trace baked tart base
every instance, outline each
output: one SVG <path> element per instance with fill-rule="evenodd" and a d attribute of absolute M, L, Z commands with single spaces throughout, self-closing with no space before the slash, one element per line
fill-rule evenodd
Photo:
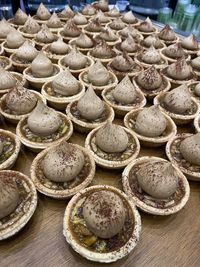
<path fill-rule="evenodd" d="M 165 117 L 167 124 L 165 131 L 160 136 L 156 137 L 149 137 L 139 134 L 135 129 L 135 125 L 137 116 L 140 111 L 144 109 L 141 108 L 136 110 L 131 110 L 129 113 L 128 112 L 124 118 L 124 125 L 136 135 L 139 140 L 141 145 L 148 147 L 158 147 L 164 145 L 168 142 L 168 140 L 175 136 L 177 131 L 177 128 L 175 124 L 171 118 L 163 112 L 163 114 Z"/>
<path fill-rule="evenodd" d="M 114 119 L 114 114 L 115 116 L 113 109 L 109 105 L 105 103 L 105 110 L 98 119 L 94 120 L 89 120 L 82 118 L 82 117 L 77 109 L 77 102 L 79 101 L 75 101 L 68 104 L 66 111 L 67 115 L 72 122 L 73 122 L 74 128 L 78 131 L 82 133 L 87 133 L 96 128 L 103 125 L 109 120 L 113 121 Z"/>
<path fill-rule="evenodd" d="M 147 157 L 142 157 L 134 160 L 125 168 L 122 174 L 122 179 L 123 189 L 130 199 L 131 198 L 138 208 L 147 213 L 155 215 L 159 215 L 163 216 L 166 215 L 170 215 L 176 213 L 182 209 L 188 201 L 190 193 L 190 189 L 189 184 L 186 178 L 180 170 L 174 164 L 173 166 L 176 170 L 179 178 L 178 187 L 175 193 L 170 197 L 166 199 L 157 199 L 145 193 L 139 185 L 136 174 L 141 164 L 152 161 L 167 161 L 164 159 L 156 157 L 152 157 L 146 156 Z"/>
<path fill-rule="evenodd" d="M 0 113 L 5 119 L 11 123 L 16 124 L 23 118 L 27 116 L 32 110 L 28 113 L 20 115 L 15 114 L 9 110 L 9 109 L 6 105 L 6 100 L 5 102 L 6 96 L 5 94 L 4 96 L 2 96 L 0 104 Z M 38 100 L 42 100 L 46 105 L 46 99 L 39 93 L 35 91 L 31 90 L 28 90 L 31 92 L 36 96 Z"/>
<path fill-rule="evenodd" d="M 27 147 L 34 152 L 39 152 L 44 149 L 48 147 L 58 143 L 63 140 L 68 140 L 71 136 L 73 132 L 73 127 L 72 123 L 68 118 L 67 116 L 60 112 L 58 112 L 62 120 L 62 123 L 59 128 L 56 132 L 48 136 L 40 136 L 33 133 L 32 133 L 27 124 L 27 120 L 28 116 L 27 116 L 20 120 L 17 126 L 16 131 L 17 136 L 18 136 L 23 144 Z"/>
<path fill-rule="evenodd" d="M 102 126 L 99 127 L 94 129 L 87 135 L 85 142 L 85 147 L 89 150 L 93 157 L 97 165 L 98 165 L 103 168 L 110 169 L 119 169 L 123 168 L 127 165 L 134 159 L 137 157 L 140 151 L 140 144 L 138 139 L 134 133 L 128 129 L 124 127 L 123 128 L 126 132 L 128 136 L 129 140 L 127 149 L 124 151 L 120 153 L 108 153 L 101 150 L 95 143 L 96 137 L 95 137 L 97 132 Z"/>
<path fill-rule="evenodd" d="M 64 96 L 55 92 L 52 87 L 52 82 L 46 82 L 42 87 L 41 93 L 42 95 L 47 101 L 49 105 L 58 110 L 65 110 L 68 104 L 79 99 L 84 95 L 85 91 L 85 87 L 80 81 L 79 84 L 79 91 L 77 94 L 70 96 Z"/>
<path fill-rule="evenodd" d="M 134 103 L 128 104 L 123 104 L 115 100 L 112 93 L 113 92 L 113 88 L 107 88 L 109 89 L 104 89 L 102 93 L 102 96 L 105 102 L 114 109 L 116 115 L 120 116 L 121 117 L 125 116 L 129 111 L 140 108 L 145 106 L 147 101 L 142 92 L 138 89 L 136 89 L 137 91 L 137 97 Z"/>
<path fill-rule="evenodd" d="M 14 171 L 9 170 L 5 171 L 1 171 L 1 174 L 5 174 L 7 176 L 11 177 L 16 180 L 17 186 L 19 190 L 20 196 L 20 202 L 16 209 L 11 214 L 0 220 L 0 240 L 4 240 L 14 235 L 20 231 L 28 222 L 32 216 L 36 208 L 37 204 L 37 193 L 34 185 L 30 178 L 23 174 L 17 171 Z"/>
<path fill-rule="evenodd" d="M 52 147 L 46 149 L 39 153 L 35 158 L 32 163 L 30 173 L 31 171 L 31 178 L 39 192 L 47 196 L 57 199 L 66 199 L 71 197 L 89 185 L 92 181 L 94 177 L 95 173 L 95 163 L 92 157 L 89 152 L 83 147 L 74 144 L 74 146 L 78 147 L 83 153 L 85 158 L 85 163 L 82 170 L 81 171 L 76 177 L 76 178 L 71 181 L 67 182 L 55 182 L 50 180 L 46 177 L 45 176 L 42 170 L 41 164 L 45 156 Z"/>
<path fill-rule="evenodd" d="M 192 107 L 187 113 L 183 114 L 179 114 L 171 112 L 167 110 L 165 105 L 163 101 L 164 97 L 166 93 L 160 93 L 159 95 L 154 98 L 154 105 L 159 105 L 159 108 L 166 114 L 172 118 L 176 125 L 182 125 L 187 124 L 193 121 L 194 119 L 200 111 L 200 107 L 199 103 L 196 99 L 192 97 L 193 104 Z"/>
<path fill-rule="evenodd" d="M 23 72 L 24 77 L 28 80 L 29 83 L 33 88 L 41 90 L 41 89 L 44 84 L 44 83 L 52 81 L 61 71 L 61 67 L 59 65 L 55 64 L 53 64 L 54 70 L 52 75 L 48 77 L 38 78 L 34 77 L 32 73 L 31 66 L 27 67 Z"/>
<path fill-rule="evenodd" d="M 184 134 L 179 134 L 175 136 L 176 137 L 170 139 L 166 146 L 166 154 L 168 158 L 171 162 L 173 164 L 183 172 L 189 180 L 198 181 L 200 181 L 200 166 L 192 164 L 186 161 L 181 154 L 180 149 L 180 143 L 186 138 L 192 135 L 193 134 L 186 133 L 182 133 Z"/>
<path fill-rule="evenodd" d="M 74 250 L 82 256 L 86 258 L 91 261 L 106 263 L 114 262 L 126 256 L 134 249 L 138 242 L 140 237 L 141 227 L 141 221 L 140 216 L 132 200 L 125 195 L 122 191 L 114 187 L 110 186 L 102 185 L 95 186 L 89 187 L 76 194 L 69 202 L 66 208 L 63 221 L 63 233 L 66 239 L 67 243 L 71 245 Z M 88 229 L 84 225 L 84 220 L 82 214 L 82 206 L 87 196 L 97 191 L 102 190 L 110 191 L 117 194 L 122 200 L 124 204 L 126 211 L 126 219 L 124 227 L 122 231 L 117 235 L 112 238 L 106 239 L 101 239 L 93 235 L 86 236 L 83 234 L 88 234 Z"/>

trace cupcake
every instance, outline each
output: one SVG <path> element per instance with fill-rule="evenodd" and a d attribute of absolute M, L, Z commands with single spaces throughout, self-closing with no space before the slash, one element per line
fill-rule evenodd
<path fill-rule="evenodd" d="M 63 24 L 57 14 L 54 12 L 49 19 L 46 24 L 49 29 L 53 32 L 56 33 L 61 30 L 61 29 L 63 26 Z"/>
<path fill-rule="evenodd" d="M 33 61 L 32 61 L 31 65 L 24 70 L 23 73 L 25 77 L 33 87 L 37 89 L 41 89 L 42 86 L 45 82 L 52 81 L 55 77 L 60 72 L 61 68 L 57 65 L 52 63 L 48 57 L 47 59 L 47 57 L 43 51 L 40 51 Z"/>
<path fill-rule="evenodd" d="M 70 72 L 77 77 L 83 71 L 87 69 L 93 64 L 93 60 L 89 57 L 81 53 L 78 49 L 74 47 L 68 54 L 59 60 L 59 66 L 60 66 L 64 69 L 68 68 L 69 67 Z"/>
<path fill-rule="evenodd" d="M 49 105 L 50 105 L 56 109 L 60 110 L 64 110 L 70 102 L 77 100 L 84 94 L 85 90 L 85 89 L 84 85 L 80 82 L 70 73 L 69 69 L 68 69 L 61 71 L 59 75 L 54 78 L 53 81 L 45 83 L 42 88 L 42 94 L 47 101 Z"/>
<path fill-rule="evenodd" d="M 59 33 L 65 42 L 67 43 L 73 38 L 74 38 L 78 37 L 81 33 L 81 31 L 74 22 L 73 19 L 69 19 L 66 23 L 63 28 Z"/>
<path fill-rule="evenodd" d="M 115 169 L 122 168 L 125 166 L 135 158 L 136 158 L 140 150 L 140 146 L 137 137 L 128 129 L 118 125 L 114 124 L 109 120 L 106 124 L 91 131 L 86 138 L 85 147 L 90 150 L 91 153 L 94 158 L 95 162 L 100 166 L 104 168 Z"/>
<path fill-rule="evenodd" d="M 83 54 L 87 54 L 90 50 L 91 51 L 94 45 L 94 41 L 86 34 L 85 33 L 81 33 L 80 36 L 74 39 L 73 39 L 70 41 L 69 42 L 70 45 L 75 45 L 79 51 L 83 53 Z"/>
<path fill-rule="evenodd" d="M 36 35 L 41 29 L 40 25 L 38 24 L 36 20 L 29 15 L 27 20 L 26 21 L 24 25 L 19 27 L 19 33 L 20 31 L 25 38 L 33 39 Z"/>
<path fill-rule="evenodd" d="M 116 75 L 119 80 L 122 80 L 127 74 L 129 77 L 133 77 L 134 76 L 142 70 L 142 67 L 133 61 L 133 60 L 124 50 L 123 54 L 119 55 L 116 56 L 108 65 L 108 69 L 114 73 Z"/>
<path fill-rule="evenodd" d="M 143 94 L 130 80 L 129 76 L 127 74 L 119 84 L 117 84 L 115 88 L 112 88 L 104 89 L 102 93 L 102 96 L 106 103 L 113 108 L 116 114 L 120 116 L 124 116 L 125 114 L 131 110 L 132 110 L 145 106 L 146 102 L 146 100 Z"/>
<path fill-rule="evenodd" d="M 158 69 L 166 67 L 168 62 L 167 61 L 161 54 L 158 50 L 155 49 L 153 45 L 151 47 L 146 50 L 141 52 L 137 55 L 136 54 L 135 61 L 139 64 L 141 64 L 144 68 L 148 68 L 149 66 L 154 65 L 154 67 Z"/>
<path fill-rule="evenodd" d="M 37 105 L 31 113 L 27 116 L 20 120 L 17 126 L 16 132 L 22 143 L 30 149 L 36 152 L 40 151 L 63 140 L 68 140 L 72 134 L 73 130 L 72 124 L 66 115 L 46 106 L 42 101 L 38 101 Z"/>
<path fill-rule="evenodd" d="M 88 87 L 90 83 L 91 84 L 92 84 L 98 95 L 104 88 L 111 88 L 115 87 L 118 81 L 116 77 L 112 72 L 107 70 L 105 66 L 102 64 L 100 60 L 97 60 L 89 69 L 84 71 L 80 73 L 79 78 L 79 79 L 84 85 Z"/>
<path fill-rule="evenodd" d="M 58 144 L 46 149 L 37 155 L 33 162 L 31 166 L 31 178 L 34 182 L 39 192 L 50 197 L 57 199 L 65 199 L 71 197 L 82 189 L 89 185 L 92 181 L 94 177 L 95 171 L 95 165 L 94 161 L 87 150 L 80 146 L 63 141 Z"/>
<path fill-rule="evenodd" d="M 101 100 L 95 93 L 92 85 L 89 85 L 89 86 L 86 92 L 81 97 L 79 100 L 71 102 L 68 106 L 66 110 L 67 115 L 71 119 L 74 124 L 75 129 L 76 129 L 81 132 L 88 132 L 104 124 L 109 120 L 113 121 L 114 117 L 114 112 L 111 107 Z"/>
<path fill-rule="evenodd" d="M 180 86 L 170 91 L 171 92 L 162 93 L 155 98 L 154 101 L 155 104 L 159 104 L 161 109 L 171 117 L 177 125 L 182 124 L 186 124 L 192 121 L 198 113 L 199 111 L 199 105 L 197 100 L 191 96 L 191 94 L 188 88 L 185 84 L 184 84 Z"/>
<path fill-rule="evenodd" d="M 124 123 L 126 127 L 134 132 L 140 141 L 142 145 L 150 147 L 157 147 L 166 144 L 168 140 L 176 135 L 176 130 L 177 132 L 176 126 L 172 119 L 167 115 L 163 112 L 161 112 L 158 106 L 152 106 L 144 108 L 141 109 L 133 110 L 128 113 L 127 114 L 124 119 Z"/>
<path fill-rule="evenodd" d="M 35 45 L 36 43 L 36 48 L 40 49 L 47 44 L 49 44 L 53 42 L 58 39 L 57 35 L 53 34 L 47 26 L 48 25 L 44 24 L 41 29 L 36 35 L 34 39 Z"/>
<path fill-rule="evenodd" d="M 64 42 L 63 41 L 62 37 L 59 37 L 58 40 L 57 40 L 50 44 L 45 45 L 42 50 L 47 54 L 48 58 L 50 58 L 53 63 L 58 63 L 59 59 L 61 59 L 64 55 L 68 54 L 71 50 L 71 46 L 67 44 Z"/>
<path fill-rule="evenodd" d="M 36 57 L 37 56 L 39 51 L 35 48 L 31 42 L 27 40 L 18 48 L 14 54 L 12 54 L 10 58 L 11 58 L 13 66 L 20 72 L 23 72 L 24 69 L 27 68 Z"/>
<path fill-rule="evenodd" d="M 158 37 L 167 45 L 169 45 L 177 42 L 178 38 L 174 31 L 173 31 L 169 25 L 165 25 L 162 30 L 158 33 Z"/>

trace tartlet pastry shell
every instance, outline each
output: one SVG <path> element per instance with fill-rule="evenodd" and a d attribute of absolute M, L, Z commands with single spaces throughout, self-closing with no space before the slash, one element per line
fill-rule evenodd
<path fill-rule="evenodd" d="M 2 60 L 6 61 L 6 67 L 3 68 L 6 70 L 11 70 L 12 68 L 12 63 L 11 59 L 5 56 L 0 56 L 0 62 Z"/>

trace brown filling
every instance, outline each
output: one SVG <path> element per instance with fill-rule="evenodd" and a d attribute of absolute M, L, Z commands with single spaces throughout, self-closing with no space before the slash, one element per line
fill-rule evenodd
<path fill-rule="evenodd" d="M 9 61 L 6 57 L 6 59 L 0 58 L 0 67 L 4 68 L 4 69 L 9 65 Z"/>
<path fill-rule="evenodd" d="M 186 161 L 183 157 L 180 151 L 180 146 L 181 142 L 186 138 L 184 137 L 177 137 L 172 143 L 170 148 L 170 152 L 172 157 L 174 161 L 176 161 L 179 166 L 192 172 L 200 172 L 200 166 L 192 164 Z"/>
<path fill-rule="evenodd" d="M 3 142 L 3 150 L 1 154 L 0 155 L 0 164 L 1 164 L 7 160 L 14 152 L 15 148 L 15 142 L 11 137 L 3 135 L 0 136 L 0 141 Z"/>
<path fill-rule="evenodd" d="M 77 242 L 84 247 L 93 252 L 102 253 L 107 253 L 118 250 L 126 244 L 133 234 L 134 228 L 134 217 L 132 213 L 131 209 L 127 203 L 127 201 L 119 195 L 123 202 L 125 213 L 125 222 L 123 227 L 121 231 L 112 238 L 104 239 L 98 237 L 91 233 L 88 229 L 85 222 L 83 215 L 83 207 L 84 201 L 82 204 L 79 199 L 77 205 L 73 208 L 76 209 L 75 214 L 70 216 L 69 226 L 72 233 Z M 89 192 L 82 195 L 82 198 L 86 198 L 92 192 Z M 97 190 L 99 189 L 95 189 L 95 191 Z"/>
<path fill-rule="evenodd" d="M 143 164 L 137 164 L 133 166 L 129 174 L 128 180 L 129 178 L 129 184 L 131 189 L 133 193 L 139 200 L 143 202 L 147 205 L 155 208 L 164 209 L 172 208 L 173 207 L 180 203 L 181 200 L 185 194 L 185 191 L 183 183 L 181 179 L 179 179 L 178 186 L 176 191 L 173 195 L 166 199 L 157 199 L 153 197 L 152 197 L 145 192 L 143 191 L 138 182 L 136 173 L 137 173 L 140 168 L 140 166 Z"/>
<path fill-rule="evenodd" d="M 88 158 L 87 154 L 84 154 L 85 158 L 85 162 L 83 167 L 81 171 L 73 180 L 64 182 L 55 182 L 50 180 L 44 175 L 41 164 L 43 160 L 42 158 L 38 163 L 36 167 L 36 175 L 41 184 L 47 188 L 60 191 L 62 190 L 71 189 L 75 188 L 77 186 L 83 182 L 88 176 L 91 170 L 91 166 L 89 156 Z"/>

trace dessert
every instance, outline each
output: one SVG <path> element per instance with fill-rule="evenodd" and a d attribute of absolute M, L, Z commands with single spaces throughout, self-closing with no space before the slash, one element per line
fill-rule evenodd
<path fill-rule="evenodd" d="M 77 12 L 73 18 L 74 23 L 79 27 L 80 27 L 80 28 L 85 26 L 88 22 L 87 18 L 85 16 L 78 12 L 78 14 Z"/>
<path fill-rule="evenodd" d="M 167 67 L 162 70 L 162 74 L 170 81 L 172 87 L 186 83 L 189 84 L 191 81 L 196 79 L 195 75 L 192 70 L 191 66 L 187 63 L 184 57 L 177 60 L 177 61 L 171 64 Z"/>
<path fill-rule="evenodd" d="M 154 34 L 147 36 L 143 41 L 142 39 L 140 43 L 145 49 L 146 47 L 146 49 L 151 47 L 153 45 L 155 49 L 161 49 L 165 47 L 165 46 L 164 42 L 160 40 L 156 34 Z"/>
<path fill-rule="evenodd" d="M 73 47 L 71 51 L 65 56 L 58 61 L 59 66 L 60 66 L 64 69 L 68 68 L 69 67 L 70 72 L 77 77 L 82 71 L 86 70 L 91 66 L 93 65 L 93 60 L 89 57 L 83 54 L 74 47 Z"/>
<path fill-rule="evenodd" d="M 57 39 L 57 35 L 53 34 L 50 30 L 46 25 L 47 24 L 43 24 L 41 29 L 36 35 L 34 39 L 34 41 L 36 45 L 36 46 L 40 51 L 44 45 L 49 44 L 53 42 Z"/>
<path fill-rule="evenodd" d="M 85 142 L 85 146 L 91 153 L 97 165 L 98 165 L 104 168 L 113 169 L 117 169 L 125 167 L 129 163 L 138 156 L 140 149 L 140 144 L 135 134 L 127 128 L 114 124 L 109 120 L 105 125 L 98 127 L 93 130 L 88 134 Z"/>
<path fill-rule="evenodd" d="M 197 53 L 199 49 L 199 45 L 196 37 L 193 33 L 187 37 L 185 37 L 185 38 L 181 40 L 181 44 L 184 49 L 185 49 L 187 53 L 193 56 L 195 56 Z"/>
<path fill-rule="evenodd" d="M 72 38 L 78 37 L 81 33 L 81 31 L 74 22 L 73 19 L 69 19 L 66 23 L 63 28 L 59 33 L 60 35 L 67 44 Z"/>
<path fill-rule="evenodd" d="M 0 42 L 0 56 L 4 55 L 4 50 L 2 44 Z"/>
<path fill-rule="evenodd" d="M 15 52 L 17 48 L 18 49 L 25 41 L 25 40 L 21 33 L 15 29 L 13 28 L 9 33 L 6 38 L 5 42 L 2 43 L 2 45 L 7 55 L 9 56 Z"/>
<path fill-rule="evenodd" d="M 47 22 L 48 20 L 49 18 L 50 20 L 51 15 L 49 11 L 42 2 L 41 4 L 40 2 L 40 4 L 36 12 L 36 14 L 37 15 L 33 16 L 35 20 L 36 18 L 37 22 L 41 24 Z"/>
<path fill-rule="evenodd" d="M 16 161 L 18 157 L 20 151 L 21 143 L 18 137 L 14 134 L 12 132 L 0 129 L 0 170 L 3 170 L 12 168 Z"/>
<path fill-rule="evenodd" d="M 133 110 L 142 107 L 146 105 L 146 100 L 143 94 L 130 80 L 129 76 L 127 74 L 122 80 L 119 84 L 117 84 L 115 88 L 112 88 L 104 89 L 102 93 L 102 96 L 106 103 L 113 108 L 116 114 L 124 116 L 125 114 L 131 110 Z"/>
<path fill-rule="evenodd" d="M 139 44 L 134 41 L 136 40 L 132 37 L 133 36 L 129 34 L 125 40 L 122 40 L 124 41 L 115 45 L 115 50 L 116 48 L 117 52 L 119 52 L 126 51 L 129 56 L 133 56 L 141 50 L 141 48 Z"/>
<path fill-rule="evenodd" d="M 170 84 L 166 77 L 163 76 L 158 69 L 157 69 L 153 66 L 151 66 L 146 69 L 140 72 L 136 77 L 133 82 L 134 83 L 135 83 L 147 98 L 151 99 L 155 96 L 161 92 L 165 92 L 169 90 L 170 88 Z"/>
<path fill-rule="evenodd" d="M 27 40 L 17 49 L 15 53 L 10 56 L 10 58 L 14 67 L 15 67 L 17 71 L 22 72 L 23 72 L 23 70 L 29 66 L 30 66 L 31 62 L 35 59 L 38 54 L 38 51 L 29 40 Z"/>
<path fill-rule="evenodd" d="M 57 14 L 54 12 L 49 19 L 46 24 L 47 26 L 52 32 L 57 33 L 63 26 L 63 24 Z"/>
<path fill-rule="evenodd" d="M 180 170 L 180 169 L 173 165 L 171 163 L 164 159 L 156 157 L 149 157 L 147 156 L 136 159 L 126 167 L 122 175 L 123 188 L 126 193 L 136 204 L 140 209 L 147 213 L 155 215 L 168 215 L 173 214 L 181 210 L 186 204 L 189 198 L 190 192 L 190 188 L 188 182 L 186 178 Z"/>
<path fill-rule="evenodd" d="M 25 88 L 19 83 L 18 83 L 11 89 L 10 89 L 8 93 L 4 95 L 1 99 L 0 108 L 0 112 L 6 120 L 7 120 L 12 123 L 18 123 L 20 119 L 21 119 L 26 115 L 30 113 L 35 107 L 37 103 L 38 99 L 44 101 L 40 93 Z"/>
<path fill-rule="evenodd" d="M 26 68 L 23 72 L 24 76 L 34 88 L 39 89 L 41 89 L 42 85 L 46 82 L 52 81 L 56 76 L 60 73 L 61 69 L 58 65 L 52 63 L 47 57 L 43 51 L 40 51 L 36 57 L 32 62 L 30 66 Z"/>
<path fill-rule="evenodd" d="M 175 136 L 177 131 L 176 126 L 170 117 L 163 112 L 159 110 L 158 106 L 151 106 L 149 107 L 132 110 L 128 113 L 126 115 L 124 119 L 124 123 L 127 128 L 133 131 L 140 141 L 142 145 L 152 147 L 157 147 L 165 144 L 171 138 Z"/>
<path fill-rule="evenodd" d="M 64 10 L 63 10 L 57 14 L 59 18 L 63 21 L 67 21 L 69 19 L 73 18 L 75 14 L 73 11 L 70 7 L 71 6 L 66 6 Z"/>
<path fill-rule="evenodd" d="M 174 31 L 173 31 L 169 25 L 165 25 L 162 30 L 158 33 L 158 37 L 167 45 L 169 45 L 177 42 L 178 40 L 178 38 Z"/>
<path fill-rule="evenodd" d="M 32 216 L 36 208 L 37 204 L 37 193 L 34 185 L 30 178 L 23 174 L 17 171 L 5 170 L 0 172 L 0 193 L 1 197 L 0 202 L 0 219 L 1 223 L 0 230 L 0 240 L 4 240 L 12 236 L 20 231 L 28 222 Z"/>
<path fill-rule="evenodd" d="M 126 23 L 126 24 L 133 25 L 137 24 L 138 22 L 138 21 L 131 10 L 127 12 L 122 16 L 122 21 Z"/>
<path fill-rule="evenodd" d="M 88 35 L 92 37 L 96 34 L 100 33 L 101 32 L 103 28 L 98 18 L 95 18 L 91 19 L 87 26 L 84 27 L 84 32 Z"/>
<path fill-rule="evenodd" d="M 50 58 L 53 63 L 58 63 L 59 59 L 61 59 L 64 55 L 68 54 L 71 50 L 71 46 L 67 44 L 64 42 L 63 41 L 62 37 L 59 37 L 58 40 L 57 40 L 50 44 L 45 45 L 42 49 L 47 55 L 49 59 Z"/>
<path fill-rule="evenodd" d="M 166 67 L 168 62 L 167 61 L 158 50 L 155 49 L 153 45 L 151 47 L 146 50 L 144 50 L 137 54 L 135 58 L 135 62 L 142 65 L 144 68 L 148 68 L 149 66 L 154 65 L 154 67 L 158 69 Z"/>
<path fill-rule="evenodd" d="M 139 41 L 143 40 L 143 37 L 139 31 L 132 26 L 130 25 L 125 27 L 123 27 L 125 28 L 121 30 L 117 33 L 123 38 L 121 39 L 126 39 L 130 34 L 136 42 L 141 42 Z"/>
<path fill-rule="evenodd" d="M 182 133 L 184 134 L 179 134 L 177 135 L 168 142 L 166 148 L 166 152 L 167 156 L 172 163 L 173 164 L 179 168 L 187 177 L 187 178 L 191 180 L 200 181 L 200 162 L 199 158 L 200 144 L 200 133 L 192 134 L 186 133 Z"/>
<path fill-rule="evenodd" d="M 140 216 L 135 207 L 134 203 L 120 190 L 111 186 L 100 185 L 87 188 L 78 193 L 72 198 L 67 207 L 64 215 L 63 228 L 64 228 L 63 232 L 67 242 L 71 245 L 74 250 L 84 257 L 92 261 L 103 262 L 107 263 L 119 260 L 129 254 L 135 247 L 139 239 L 141 227 L 141 223 Z M 117 241 L 113 243 L 113 239 Z"/>
<path fill-rule="evenodd" d="M 110 11 L 109 10 L 109 4 L 107 0 L 100 0 L 98 1 L 93 3 L 93 5 L 96 9 L 101 11 L 102 12 Z"/>
<path fill-rule="evenodd" d="M 6 70 L 11 70 L 12 68 L 12 63 L 11 59 L 5 56 L 0 56 L 0 68 L 2 68 Z"/>
<path fill-rule="evenodd" d="M 47 99 L 48 104 L 55 108 L 55 109 L 64 110 L 70 102 L 77 100 L 84 94 L 85 90 L 85 89 L 84 85 L 80 82 L 70 73 L 69 69 L 68 69 L 61 71 L 59 75 L 54 78 L 53 81 L 45 83 L 42 88 L 41 92 L 45 99 Z"/>
<path fill-rule="evenodd" d="M 200 75 L 200 56 L 197 57 L 191 60 L 191 65 L 195 74 L 196 74 L 198 79 L 199 79 Z"/>
<path fill-rule="evenodd" d="M 170 63 L 176 62 L 176 60 L 181 59 L 179 58 L 185 57 L 187 61 L 190 57 L 184 50 L 181 45 L 181 43 L 174 43 L 176 44 L 172 44 L 167 47 L 162 49 L 161 52 L 163 57 Z"/>
<path fill-rule="evenodd" d="M 148 16 L 146 19 L 146 20 L 143 21 L 139 23 L 136 27 L 143 36 L 148 36 L 157 31 L 155 27 L 153 26 L 152 22 L 149 18 Z"/>
<path fill-rule="evenodd" d="M 121 18 L 118 18 L 114 20 L 108 24 L 108 28 L 109 27 L 113 30 L 118 31 L 123 29 L 126 25 L 122 20 Z"/>
<path fill-rule="evenodd" d="M 17 27 L 24 25 L 28 18 L 28 16 L 24 11 L 19 8 L 18 9 L 14 15 L 14 17 L 8 20 L 10 24 L 14 26 L 15 28 L 19 28 Z"/>
<path fill-rule="evenodd" d="M 93 129 L 104 124 L 109 120 L 113 121 L 114 117 L 114 113 L 112 108 L 104 102 L 96 95 L 92 86 L 90 84 L 87 90 L 84 95 L 82 95 L 80 99 L 72 102 L 67 106 L 66 112 L 68 116 L 72 121 L 74 124 L 75 129 L 76 129 L 81 132 L 88 132 Z"/>
<path fill-rule="evenodd" d="M 121 15 L 118 9 L 114 6 L 114 7 L 107 12 L 106 13 L 107 16 L 114 20 L 116 18 L 121 17 Z"/>
<path fill-rule="evenodd" d="M 182 124 L 186 124 L 192 121 L 199 112 L 199 106 L 198 102 L 195 98 L 194 99 L 189 91 L 189 90 L 185 84 L 182 85 L 174 89 L 169 92 L 165 92 L 160 94 L 154 99 L 154 103 L 159 105 L 162 111 L 169 115 L 175 122 L 177 125 Z"/>
<path fill-rule="evenodd" d="M 100 60 L 102 64 L 106 66 L 108 62 L 110 62 L 112 58 L 116 56 L 116 53 L 111 46 L 108 45 L 105 40 L 102 39 L 101 41 L 94 46 L 92 50 L 88 52 L 88 54 L 94 61 Z"/>
<path fill-rule="evenodd" d="M 101 39 L 105 40 L 108 45 L 114 46 L 116 44 L 121 42 L 121 40 L 119 36 L 115 33 L 114 32 L 113 30 L 108 27 L 109 28 L 102 29 L 101 33 L 95 36 L 95 41 L 100 43 Z"/>
<path fill-rule="evenodd" d="M 112 72 L 107 70 L 105 66 L 102 64 L 100 60 L 97 60 L 89 69 L 84 71 L 80 73 L 79 78 L 80 81 L 87 87 L 90 85 L 88 84 L 92 84 L 97 93 L 97 94 L 102 92 L 101 91 L 105 88 L 112 88 L 116 86 L 118 82 L 117 78 Z"/>
<path fill-rule="evenodd" d="M 142 69 L 142 67 L 133 61 L 133 59 L 126 53 L 128 52 L 123 51 L 123 54 L 120 55 L 120 54 L 115 57 L 112 61 L 108 63 L 108 69 L 116 75 L 119 81 L 121 80 L 127 75 L 130 77 L 132 77 L 138 74 Z"/>
<path fill-rule="evenodd" d="M 96 13 L 96 8 L 89 4 L 87 4 L 87 6 L 86 4 L 82 10 L 82 14 L 87 18 L 89 18 L 95 15 Z"/>
<path fill-rule="evenodd" d="M 27 20 L 24 25 L 19 27 L 19 33 L 20 31 L 25 38 L 33 39 L 40 30 L 41 28 L 39 24 L 38 24 L 36 20 L 29 15 Z"/>
<path fill-rule="evenodd" d="M 192 97 L 196 98 L 199 102 L 200 98 L 200 84 L 197 80 L 196 82 L 192 82 L 186 87 L 188 87 L 190 92 L 192 95 Z"/>
<path fill-rule="evenodd" d="M 38 191 L 47 196 L 58 199 L 65 199 L 71 197 L 82 189 L 88 186 L 92 182 L 95 172 L 95 163 L 88 151 L 84 148 L 80 146 L 63 141 L 58 144 L 46 149 L 38 154 L 34 160 L 31 166 L 31 177 L 35 184 Z"/>
<path fill-rule="evenodd" d="M 3 18 L 4 19 L 0 20 L 0 43 L 4 42 L 5 41 L 7 36 L 13 27 Z"/>
<path fill-rule="evenodd" d="M 42 101 L 38 101 L 37 105 L 33 111 L 27 116 L 20 120 L 17 126 L 16 131 L 17 135 L 20 139 L 22 143 L 30 149 L 36 152 L 40 151 L 63 140 L 68 140 L 71 136 L 73 131 L 73 127 L 71 121 L 67 117 L 67 116 L 62 113 L 58 112 L 53 109 L 46 106 Z"/>
<path fill-rule="evenodd" d="M 98 20 L 101 25 L 105 25 L 111 21 L 106 15 L 105 17 L 105 14 L 100 10 L 98 10 L 96 14 L 96 15 L 93 16 L 93 19 L 98 19 Z"/>
<path fill-rule="evenodd" d="M 81 33 L 78 38 L 73 39 L 70 41 L 69 42 L 70 45 L 75 45 L 79 51 L 85 54 L 92 49 L 94 45 L 94 41 L 86 34 L 85 33 Z"/>

